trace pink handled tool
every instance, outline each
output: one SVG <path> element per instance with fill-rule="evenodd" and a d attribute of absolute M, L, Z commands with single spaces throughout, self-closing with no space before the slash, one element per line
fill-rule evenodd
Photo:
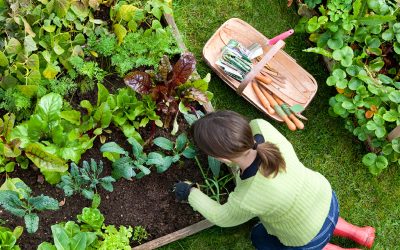
<path fill-rule="evenodd" d="M 294 33 L 294 31 L 295 30 L 291 29 L 274 37 L 269 40 L 268 45 L 273 45 L 279 41 L 279 40 L 283 40 L 285 39 Z"/>

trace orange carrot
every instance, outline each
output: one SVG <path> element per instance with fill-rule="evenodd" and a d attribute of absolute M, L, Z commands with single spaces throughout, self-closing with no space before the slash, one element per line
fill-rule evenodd
<path fill-rule="evenodd" d="M 265 97 L 266 97 L 271 105 L 272 106 L 273 106 L 276 112 L 284 121 L 287 125 L 290 130 L 295 131 L 296 129 L 296 125 L 291 121 L 287 115 L 278 104 L 276 100 L 269 94 L 267 90 L 263 88 L 260 88 Z"/>
<path fill-rule="evenodd" d="M 252 85 L 253 89 L 258 98 L 263 106 L 267 111 L 268 113 L 273 114 L 275 113 L 275 111 L 271 106 L 267 99 L 262 93 L 258 85 L 254 80 L 252 83 Z"/>
<path fill-rule="evenodd" d="M 292 113 L 288 115 L 290 119 L 291 119 L 298 129 L 304 129 L 304 124 Z M 282 106 L 284 103 L 278 96 L 274 95 L 273 96 L 277 102 L 278 104 L 278 105 Z"/>

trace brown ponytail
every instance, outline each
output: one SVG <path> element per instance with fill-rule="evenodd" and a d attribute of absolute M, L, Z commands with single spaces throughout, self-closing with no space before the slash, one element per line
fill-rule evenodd
<path fill-rule="evenodd" d="M 258 144 L 256 148 L 258 156 L 261 158 L 262 163 L 260 169 L 261 172 L 264 176 L 269 177 L 272 173 L 274 178 L 277 174 L 278 174 L 280 170 L 284 170 L 286 169 L 286 165 L 284 159 L 281 154 L 279 148 L 275 145 L 271 143 L 267 142 L 260 144 Z"/>
<path fill-rule="evenodd" d="M 200 150 L 209 155 L 220 158 L 233 159 L 241 156 L 248 150 L 253 148 L 254 144 L 254 140 L 250 126 L 246 118 L 235 112 L 231 111 L 216 111 L 206 115 L 197 121 L 192 126 L 192 134 L 195 143 Z M 260 169 L 261 173 L 267 177 L 272 174 L 277 175 L 280 170 L 285 170 L 285 162 L 277 146 L 271 143 L 267 142 L 256 146 L 257 153 L 262 161 Z"/>

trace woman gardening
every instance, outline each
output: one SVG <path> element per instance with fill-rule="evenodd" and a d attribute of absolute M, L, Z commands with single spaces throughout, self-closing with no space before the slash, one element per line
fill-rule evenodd
<path fill-rule="evenodd" d="M 175 195 L 179 201 L 188 201 L 190 205 L 212 223 L 222 227 L 229 227 L 241 224 L 255 217 L 259 218 L 260 222 L 253 227 L 251 234 L 251 240 L 256 249 L 313 249 L 336 250 L 344 248 L 328 243 L 333 234 L 354 240 L 359 244 L 370 248 L 374 242 L 375 234 L 375 229 L 371 227 L 365 227 L 361 228 L 348 223 L 339 216 L 339 208 L 337 199 L 327 179 L 319 173 L 305 167 L 298 159 L 291 143 L 270 124 L 264 120 L 258 119 L 253 120 L 249 123 L 243 116 L 231 111 L 218 111 L 206 115 L 194 123 L 192 127 L 193 137 L 195 143 L 199 149 L 225 163 L 238 168 L 236 175 L 236 188 L 229 196 L 228 200 L 225 204 L 221 205 L 210 198 L 189 182 L 180 182 L 175 185 Z"/>

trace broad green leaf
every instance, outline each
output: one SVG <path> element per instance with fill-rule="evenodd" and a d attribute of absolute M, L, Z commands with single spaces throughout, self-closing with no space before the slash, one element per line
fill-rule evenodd
<path fill-rule="evenodd" d="M 15 38 L 11 38 L 8 42 L 5 48 L 6 52 L 9 54 L 17 54 L 22 50 L 22 46 L 20 42 L 16 39 Z"/>
<path fill-rule="evenodd" d="M 369 153 L 365 155 L 364 155 L 362 159 L 363 164 L 367 166 L 372 166 L 374 165 L 377 158 L 377 155 L 374 153 Z"/>
<path fill-rule="evenodd" d="M 80 105 L 81 107 L 86 109 L 89 115 L 90 114 L 91 114 L 93 110 L 93 107 L 91 103 L 87 100 L 82 100 L 80 103 Z"/>
<path fill-rule="evenodd" d="M 380 155 L 380 156 L 377 157 L 376 161 L 376 165 L 380 170 L 381 168 L 381 170 L 386 168 L 388 166 L 388 162 L 385 156 Z"/>
<path fill-rule="evenodd" d="M 398 153 L 400 153 L 400 138 L 396 138 L 392 140 L 392 144 L 391 144 L 394 151 Z"/>
<path fill-rule="evenodd" d="M 58 172 L 62 173 L 67 171 L 68 167 L 64 160 L 58 157 L 43 150 L 41 146 L 39 144 L 35 143 L 30 143 L 25 149 L 25 153 L 28 158 L 39 168 L 43 171 Z"/>
<path fill-rule="evenodd" d="M 176 140 L 175 150 L 178 152 L 181 152 L 183 150 L 186 145 L 187 141 L 187 137 L 185 133 L 183 133 L 179 135 Z"/>
<path fill-rule="evenodd" d="M 61 95 L 54 93 L 49 93 L 41 98 L 38 103 L 37 106 L 37 113 L 41 119 L 45 121 L 50 124 L 52 122 L 58 121 L 60 117 L 59 117 L 62 106 L 62 99 Z"/>
<path fill-rule="evenodd" d="M 189 147 L 185 149 L 182 153 L 182 154 L 185 158 L 190 159 L 194 158 L 196 154 L 196 152 L 193 148 Z"/>
<path fill-rule="evenodd" d="M 54 245 L 48 242 L 43 242 L 38 246 L 37 250 L 58 250 Z"/>
<path fill-rule="evenodd" d="M 26 65 L 28 69 L 39 69 L 40 66 L 39 61 L 39 56 L 36 54 L 31 54 L 33 55 L 29 56 L 28 60 L 26 61 Z"/>
<path fill-rule="evenodd" d="M 103 144 L 100 149 L 100 152 L 109 152 L 113 153 L 122 154 L 128 156 L 128 152 L 126 151 L 116 143 L 114 142 L 110 142 Z"/>
<path fill-rule="evenodd" d="M 26 227 L 28 233 L 35 233 L 37 231 L 39 224 L 39 217 L 34 213 L 29 213 L 31 214 L 26 214 L 24 217 L 24 219 Z"/>
<path fill-rule="evenodd" d="M 149 175 L 151 173 L 150 169 L 149 169 L 146 167 L 142 165 L 137 165 L 136 167 L 145 175 Z"/>
<path fill-rule="evenodd" d="M 70 240 L 70 249 L 72 250 L 76 250 L 87 249 L 87 237 L 86 232 L 81 232 L 77 234 Z"/>
<path fill-rule="evenodd" d="M 75 1 L 71 4 L 71 9 L 77 17 L 79 17 L 81 20 L 85 18 L 89 15 L 89 10 L 88 6 L 86 6 L 83 2 Z"/>
<path fill-rule="evenodd" d="M 146 164 L 149 165 L 163 165 L 164 162 L 163 159 L 164 158 L 160 153 L 156 152 L 150 152 L 148 156 L 148 158 Z"/>
<path fill-rule="evenodd" d="M 375 135 L 379 138 L 381 138 L 385 137 L 387 133 L 385 127 L 379 126 L 375 131 Z"/>
<path fill-rule="evenodd" d="M 393 122 L 400 118 L 400 117 L 399 113 L 395 110 L 391 109 L 392 110 L 386 111 L 387 112 L 383 115 L 383 119 L 386 121 Z"/>
<path fill-rule="evenodd" d="M 8 59 L 4 53 L 5 52 L 0 51 L 0 66 L 3 67 L 4 67 L 8 66 L 9 62 Z"/>
<path fill-rule="evenodd" d="M 55 42 L 53 47 L 53 51 L 58 55 L 60 55 L 64 53 L 66 51 L 56 42 Z"/>
<path fill-rule="evenodd" d="M 72 43 L 74 45 L 84 45 L 86 41 L 85 37 L 82 33 L 78 33 L 75 37 Z"/>
<path fill-rule="evenodd" d="M 60 113 L 60 117 L 70 122 L 71 123 L 77 125 L 78 127 L 81 123 L 80 118 L 81 120 L 81 113 L 79 111 L 73 110 L 69 110 L 71 111 L 63 111 Z"/>
<path fill-rule="evenodd" d="M 114 33 L 116 34 L 118 41 L 119 46 L 123 41 L 125 36 L 126 36 L 127 32 L 127 31 L 123 25 L 119 24 L 114 24 L 113 27 Z"/>
<path fill-rule="evenodd" d="M 153 142 L 156 145 L 165 150 L 169 150 L 169 151 L 173 150 L 173 148 L 174 146 L 172 141 L 164 137 L 157 137 L 159 138 L 155 138 Z"/>
<path fill-rule="evenodd" d="M 30 198 L 29 197 L 29 202 L 35 209 L 39 211 L 48 210 L 55 210 L 59 209 L 58 201 L 55 199 L 45 195 L 41 194 L 42 195 Z"/>
<path fill-rule="evenodd" d="M 139 142 L 139 143 L 143 143 L 143 138 L 142 140 L 141 136 L 136 130 L 134 126 L 127 124 L 125 124 L 121 126 L 121 128 L 124 134 L 127 138 L 133 138 Z"/>
<path fill-rule="evenodd" d="M 70 8 L 71 0 L 54 0 L 54 8 L 55 12 L 59 18 L 61 18 L 65 17 L 69 8 Z"/>
<path fill-rule="evenodd" d="M 143 148 L 141 144 L 136 140 L 133 138 L 128 138 L 128 142 L 132 145 L 133 155 L 136 157 L 138 157 L 143 154 Z"/>
<path fill-rule="evenodd" d="M 119 181 L 120 178 L 124 178 L 128 180 L 131 180 L 132 177 L 135 176 L 135 172 L 133 171 L 133 167 L 134 165 L 133 160 L 129 157 L 124 157 L 119 159 L 118 159 L 112 164 L 113 168 L 112 173 L 112 177 Z"/>
<path fill-rule="evenodd" d="M 96 109 L 96 110 L 93 116 L 94 120 L 100 122 L 99 126 L 100 125 L 103 129 L 104 128 L 108 127 L 111 122 L 112 118 L 112 113 L 109 106 L 107 102 L 103 103 Z"/>
<path fill-rule="evenodd" d="M 395 42 L 393 45 L 394 51 L 397 53 L 395 54 L 400 54 L 400 43 L 399 42 Z"/>
<path fill-rule="evenodd" d="M 219 162 L 216 158 L 209 156 L 208 157 L 208 165 L 212 172 L 214 177 L 218 178 L 219 174 L 220 174 L 221 162 Z"/>
<path fill-rule="evenodd" d="M 123 4 L 123 6 L 122 4 L 118 10 L 117 15 L 117 19 L 121 19 L 127 22 L 128 22 L 133 18 L 135 14 L 135 9 L 136 11 L 137 7 L 133 5 Z"/>
<path fill-rule="evenodd" d="M 32 36 L 28 35 L 29 36 L 25 36 L 24 41 L 24 49 L 27 54 L 28 54 L 33 51 L 36 51 L 37 49 L 36 43 L 33 39 Z"/>
<path fill-rule="evenodd" d="M 394 35 L 393 31 L 388 29 L 389 30 L 384 31 L 381 36 L 383 40 L 387 41 L 391 41 L 394 37 Z"/>
<path fill-rule="evenodd" d="M 43 74 L 44 77 L 48 79 L 54 79 L 61 70 L 59 66 L 52 65 L 54 64 L 52 63 L 47 63 L 47 65 L 42 74 Z"/>
<path fill-rule="evenodd" d="M 388 96 L 391 101 L 396 103 L 400 103 L 400 91 L 398 90 L 394 90 L 396 91 L 391 91 Z"/>
<path fill-rule="evenodd" d="M 107 101 L 108 97 L 110 96 L 109 92 L 105 86 L 103 84 L 99 83 L 97 84 L 98 90 L 97 102 L 97 106 L 98 106 L 103 103 Z"/>
<path fill-rule="evenodd" d="M 53 238 L 55 246 L 56 246 L 57 250 L 70 250 L 70 241 L 67 233 L 65 229 L 59 224 L 54 224 L 56 225 L 52 225 L 51 228 Z"/>

